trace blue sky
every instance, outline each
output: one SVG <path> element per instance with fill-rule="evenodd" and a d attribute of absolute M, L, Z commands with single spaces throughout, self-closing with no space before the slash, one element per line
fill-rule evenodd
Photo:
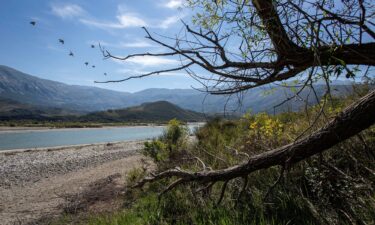
<path fill-rule="evenodd" d="M 72 84 L 96 86 L 121 91 L 132 92 L 150 88 L 188 88 L 192 86 L 199 87 L 197 83 L 187 75 L 181 72 L 150 77 L 121 83 L 101 84 L 95 84 L 94 80 L 101 81 L 112 79 L 118 79 L 143 72 L 169 67 L 180 62 L 174 58 L 153 58 L 149 57 L 135 58 L 126 63 L 112 60 L 104 60 L 97 45 L 99 42 L 107 49 L 113 53 L 122 56 L 133 53 L 151 51 L 156 52 L 161 51 L 160 47 L 144 39 L 145 34 L 140 27 L 145 26 L 153 32 L 164 35 L 172 35 L 178 32 L 181 27 L 181 19 L 189 21 L 189 12 L 180 8 L 182 0 L 125 0 L 121 1 L 113 0 L 77 0 L 73 1 L 27 0 L 16 0 L 8 1 L 2 0 L 0 10 L 0 48 L 2 52 L 0 56 L 0 64 L 12 67 L 26 73 L 43 78 Z M 58 42 L 59 37 L 65 40 L 64 46 Z M 36 21 L 36 26 L 30 25 L 30 21 Z M 74 53 L 74 57 L 69 56 L 70 51 Z M 88 67 L 84 65 L 86 61 L 90 63 Z M 95 45 L 94 49 L 90 48 L 91 43 Z M 105 72 L 109 76 L 103 76 Z M 94 69 L 90 65 L 95 65 Z"/>

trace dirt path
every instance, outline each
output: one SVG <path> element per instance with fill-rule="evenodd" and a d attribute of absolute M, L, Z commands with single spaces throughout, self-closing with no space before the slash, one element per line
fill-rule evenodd
<path fill-rule="evenodd" d="M 32 179 L 26 183 L 16 183 L 9 186 L 0 186 L 0 225 L 27 224 L 31 224 L 35 221 L 39 220 L 44 217 L 54 217 L 62 214 L 71 203 L 68 196 L 78 196 L 83 192 L 88 190 L 99 182 L 107 180 L 119 191 L 123 186 L 125 181 L 126 173 L 135 167 L 139 167 L 144 163 L 144 158 L 140 154 L 133 150 L 131 154 L 125 155 L 119 159 L 115 159 L 111 158 L 107 161 L 93 164 L 87 163 L 82 167 L 76 168 L 72 171 L 61 173 L 54 173 L 50 176 L 42 178 L 39 176 L 38 180 Z M 101 151 L 112 151 L 103 145 Z M 96 153 L 95 158 L 99 157 Z M 11 154 L 6 157 L 12 157 Z M 76 154 L 80 154 L 79 150 Z M 117 148 L 116 152 L 120 151 Z M 45 168 L 48 169 L 47 165 Z"/>

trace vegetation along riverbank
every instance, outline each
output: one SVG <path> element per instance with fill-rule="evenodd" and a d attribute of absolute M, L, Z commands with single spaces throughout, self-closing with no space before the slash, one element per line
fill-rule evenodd
<path fill-rule="evenodd" d="M 305 111 L 280 114 L 275 116 L 266 114 L 248 114 L 237 120 L 212 120 L 198 130 L 194 139 L 188 138 L 186 126 L 176 120 L 172 121 L 162 136 L 145 144 L 142 153 L 153 161 L 156 166 L 151 174 L 144 168 L 138 167 L 128 172 L 126 194 L 121 197 L 124 206 L 114 211 L 100 215 L 91 214 L 80 220 L 80 224 L 244 224 L 325 224 L 332 223 L 337 224 L 350 222 L 368 224 L 373 222 L 375 208 L 374 189 L 375 169 L 374 165 L 375 133 L 374 126 L 340 144 L 307 160 L 285 167 L 275 166 L 229 180 L 187 183 L 179 183 L 180 178 L 167 177 L 156 182 L 148 183 L 143 181 L 169 169 L 174 169 L 177 175 L 181 171 L 203 172 L 216 171 L 243 163 L 253 156 L 298 139 L 301 132 L 308 136 L 356 99 L 358 95 L 353 95 L 344 99 L 331 99 L 320 103 L 324 105 L 323 112 L 319 106 L 312 107 Z M 72 214 L 65 214 L 56 223 L 69 223 L 76 220 L 76 216 Z M 304 120 L 306 113 L 310 114 L 310 120 Z M 322 113 L 326 115 L 316 120 L 316 116 Z M 142 189 L 133 187 L 143 185 Z"/>

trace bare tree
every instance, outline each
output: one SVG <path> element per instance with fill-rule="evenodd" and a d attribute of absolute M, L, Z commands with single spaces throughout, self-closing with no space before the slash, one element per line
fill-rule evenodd
<path fill-rule="evenodd" d="M 224 0 L 218 1 L 190 0 L 187 5 L 197 11 L 193 21 L 193 27 L 184 23 L 184 29 L 175 37 L 166 37 L 152 33 L 145 27 L 146 38 L 165 48 L 166 52 L 133 54 L 125 57 L 114 56 L 109 51 L 102 49 L 105 57 L 126 60 L 133 57 L 148 56 L 162 57 L 169 56 L 179 57 L 181 64 L 174 67 L 106 82 L 121 82 L 131 79 L 182 70 L 200 82 L 210 94 L 229 94 L 238 93 L 259 86 L 286 81 L 291 78 L 299 78 L 301 82 L 299 86 L 302 89 L 320 79 L 328 80 L 333 76 L 339 77 L 345 75 L 347 79 L 356 76 L 368 77 L 375 62 L 375 6 L 373 0 L 344 0 L 340 1 L 328 0 L 309 1 L 304 0 Z M 147 178 L 137 184 L 141 187 L 144 183 L 168 177 L 178 177 L 176 181 L 165 189 L 170 190 L 179 184 L 192 181 L 207 183 L 214 183 L 218 181 L 225 181 L 248 174 L 254 171 L 276 165 L 287 166 L 321 152 L 375 124 L 375 92 L 373 91 L 346 109 L 338 116 L 324 127 L 312 134 L 290 144 L 252 157 L 246 163 L 222 170 L 194 172 L 172 169 Z M 207 74 L 194 73 L 197 69 L 206 71 Z"/>

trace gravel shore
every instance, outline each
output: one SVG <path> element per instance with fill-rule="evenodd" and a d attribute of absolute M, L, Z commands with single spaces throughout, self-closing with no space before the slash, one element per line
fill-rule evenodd
<path fill-rule="evenodd" d="M 97 180 L 118 174 L 122 177 L 119 181 L 120 184 L 124 184 L 124 176 L 130 169 L 140 166 L 143 158 L 139 152 L 143 147 L 143 141 L 130 141 L 124 142 L 75 146 L 29 150 L 0 151 L 0 218 L 2 218 L 0 224 L 13 224 L 18 221 L 22 221 L 22 225 L 46 215 L 62 213 L 59 205 L 64 204 L 64 198 L 60 196 L 68 194 L 76 194 Z"/>
<path fill-rule="evenodd" d="M 48 148 L 37 150 L 26 150 L 0 151 L 0 187 L 9 188 L 13 186 L 26 185 L 31 182 L 35 182 L 41 179 L 78 170 L 83 168 L 100 165 L 105 162 L 112 161 L 126 157 L 136 153 L 137 150 L 142 149 L 143 143 L 142 141 L 131 141 L 127 142 L 88 145 L 52 148 Z"/>

